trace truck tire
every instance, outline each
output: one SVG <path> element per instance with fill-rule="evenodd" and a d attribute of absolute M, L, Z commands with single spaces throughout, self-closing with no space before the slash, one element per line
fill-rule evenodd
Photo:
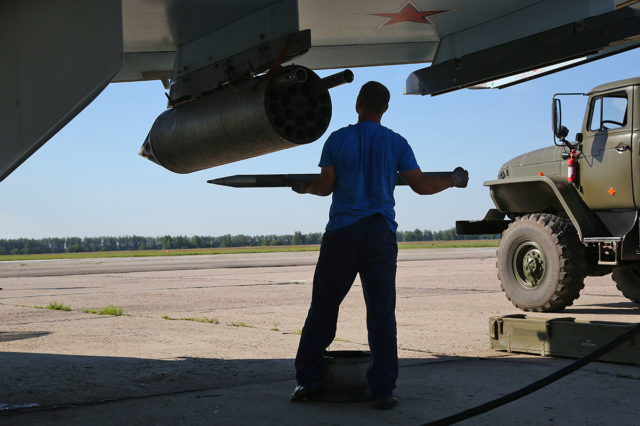
<path fill-rule="evenodd" d="M 626 298 L 635 303 L 640 305 L 640 266 L 622 266 L 614 268 L 612 275 L 613 280 L 616 282 L 616 286 Z"/>
<path fill-rule="evenodd" d="M 498 278 L 501 282 L 501 286 L 507 297 L 515 306 L 525 311 L 552 312 L 559 311 L 573 303 L 579 296 L 579 292 L 584 286 L 585 269 L 584 264 L 584 247 L 580 242 L 574 227 L 566 220 L 554 215 L 542 213 L 520 216 L 504 231 L 497 253 Z"/>

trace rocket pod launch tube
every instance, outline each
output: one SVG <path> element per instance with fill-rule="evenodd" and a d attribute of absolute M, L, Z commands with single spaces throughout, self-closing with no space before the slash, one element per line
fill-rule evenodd
<path fill-rule="evenodd" d="M 140 155 L 176 173 L 188 173 L 261 155 L 315 141 L 327 130 L 332 112 L 331 99 L 327 88 L 333 86 L 309 69 L 292 65 L 280 69 L 275 72 L 225 86 L 197 99 L 163 112 L 155 121 L 140 151 Z"/>

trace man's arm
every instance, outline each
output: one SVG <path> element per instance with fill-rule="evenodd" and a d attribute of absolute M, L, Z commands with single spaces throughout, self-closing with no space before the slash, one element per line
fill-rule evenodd
<path fill-rule="evenodd" d="M 429 195 L 437 193 L 454 186 L 453 175 L 440 177 L 428 177 L 422 174 L 421 168 L 401 172 L 400 173 L 415 193 L 422 195 Z"/>
<path fill-rule="evenodd" d="M 336 178 L 335 167 L 331 166 L 326 166 L 321 168 L 321 172 L 319 178 L 312 182 L 303 182 L 297 183 L 292 186 L 292 190 L 298 193 L 303 194 L 308 193 L 320 196 L 327 196 L 331 194 L 335 188 Z"/>

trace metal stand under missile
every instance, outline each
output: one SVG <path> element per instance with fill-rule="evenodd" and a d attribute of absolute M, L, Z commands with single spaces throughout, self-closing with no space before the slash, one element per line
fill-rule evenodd
<path fill-rule="evenodd" d="M 319 393 L 313 398 L 316 400 L 330 402 L 362 402 L 371 399 L 370 395 L 366 375 L 370 360 L 370 352 L 357 350 L 339 350 L 335 351 L 326 351 L 323 357 L 322 370 L 319 382 Z"/>

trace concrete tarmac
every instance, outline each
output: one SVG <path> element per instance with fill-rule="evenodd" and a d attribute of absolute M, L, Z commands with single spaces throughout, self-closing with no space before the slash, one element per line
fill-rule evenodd
<path fill-rule="evenodd" d="M 397 308 L 400 373 L 396 393 L 401 402 L 394 410 L 379 412 L 366 403 L 290 403 L 287 398 L 295 385 L 293 359 L 310 299 L 316 252 L 58 261 L 1 262 L 0 273 L 0 424 L 184 424 L 188 425 L 283 424 L 423 424 L 471 407 L 520 388 L 568 364 L 570 360 L 497 352 L 489 349 L 488 317 L 520 313 L 502 294 L 495 270 L 495 249 L 428 249 L 400 251 L 397 284 Z M 583 369 L 527 397 L 462 423 L 471 425 L 520 424 L 639 424 L 640 414 L 636 396 L 640 378 L 639 367 L 594 362 Z M 637 322 L 640 310 L 620 295 L 610 277 L 588 278 L 579 300 L 560 314 L 533 314 L 537 317 L 571 317 L 593 320 Z M 342 306 L 336 340 L 329 349 L 367 349 L 366 314 L 358 280 Z M 88 313 L 111 305 L 122 307 L 125 315 L 118 317 Z M 55 301 L 70 307 L 72 311 L 53 311 L 41 308 Z"/>
<path fill-rule="evenodd" d="M 10 261 L 0 262 L 0 278 L 77 275 L 114 273 L 170 271 L 206 269 L 234 268 L 277 267 L 315 265 L 317 258 L 317 252 L 291 252 L 287 253 L 266 253 L 238 254 L 188 256 L 125 258 L 82 259 L 44 260 L 36 261 Z M 398 258 L 400 262 L 409 261 L 440 260 L 491 258 L 495 256 L 495 248 L 478 248 L 470 250 L 462 249 L 446 250 L 442 249 L 434 250 L 400 250 Z"/>

